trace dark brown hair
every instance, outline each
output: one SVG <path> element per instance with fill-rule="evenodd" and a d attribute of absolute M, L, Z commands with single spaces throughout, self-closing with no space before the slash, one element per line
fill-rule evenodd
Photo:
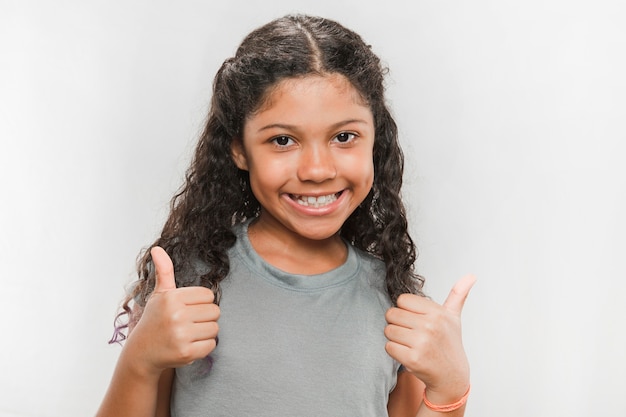
<path fill-rule="evenodd" d="M 342 237 L 357 247 L 382 260 L 386 266 L 386 284 L 390 297 L 395 301 L 400 294 L 406 292 L 422 294 L 423 278 L 414 272 L 416 248 L 409 234 L 405 211 L 400 195 L 404 160 L 398 141 L 396 124 L 386 105 L 384 79 L 386 72 L 379 59 L 359 35 L 332 20 L 304 15 L 289 15 L 273 21 L 253 31 L 243 40 L 234 57 L 227 59 L 218 71 L 214 80 L 212 100 L 207 122 L 181 189 L 171 201 L 171 211 L 159 238 L 152 245 L 162 246 L 172 259 L 176 271 L 190 270 L 192 260 L 199 260 L 210 267 L 200 278 L 201 284 L 213 290 L 219 303 L 220 295 L 219 283 L 229 272 L 228 251 L 236 241 L 232 226 L 258 216 L 260 207 L 250 188 L 248 172 L 237 169 L 231 157 L 231 141 L 241 135 L 246 118 L 259 108 L 273 87 L 281 80 L 309 75 L 341 74 L 351 82 L 372 111 L 375 125 L 374 161 L 374 184 L 367 197 L 345 222 L 340 232 Z M 123 310 L 117 318 L 115 341 L 124 340 L 123 329 L 129 325 L 119 319 L 129 313 L 131 321 L 137 319 L 156 283 L 149 248 L 141 252 L 138 262 L 138 279 L 124 302 Z M 183 281 L 185 274 L 176 275 L 178 287 L 191 284 Z M 130 304 L 134 299 L 136 305 L 131 309 Z"/>

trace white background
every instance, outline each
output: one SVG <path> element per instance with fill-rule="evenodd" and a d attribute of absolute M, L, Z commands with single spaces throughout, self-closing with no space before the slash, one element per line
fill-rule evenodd
<path fill-rule="evenodd" d="M 464 309 L 464 338 L 472 366 L 473 389 L 466 416 L 626 416 L 626 304 L 623 297 L 626 290 L 626 150 L 626 8 L 622 1 L 509 0 L 343 2 L 335 0 L 251 2 L 169 1 L 0 1 L 0 349 L 0 416 L 92 416 L 104 394 L 120 348 L 106 344 L 125 287 L 133 278 L 135 255 L 159 233 L 170 197 L 179 186 L 207 110 L 213 74 L 250 30 L 287 12 L 305 12 L 335 18 L 361 34 L 391 69 L 388 80 L 389 101 L 399 124 L 407 162 L 405 193 L 413 233 L 420 250 L 418 269 L 427 279 L 427 292 L 441 302 L 457 278 L 471 271 L 479 279 Z"/>

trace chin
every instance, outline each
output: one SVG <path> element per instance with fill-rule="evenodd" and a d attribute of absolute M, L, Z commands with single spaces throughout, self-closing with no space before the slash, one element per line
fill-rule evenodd
<path fill-rule="evenodd" d="M 295 229 L 294 232 L 306 239 L 317 241 L 322 241 L 334 238 L 338 236 L 341 229 L 333 227 L 332 228 L 322 227 L 317 227 L 313 225 L 309 227 L 300 227 Z"/>

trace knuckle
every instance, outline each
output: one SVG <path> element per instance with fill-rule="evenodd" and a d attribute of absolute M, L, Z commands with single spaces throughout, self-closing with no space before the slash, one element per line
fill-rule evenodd
<path fill-rule="evenodd" d="M 395 310 L 394 312 L 395 307 L 391 307 L 393 308 L 390 308 L 386 311 L 385 316 L 386 321 L 388 322 L 392 321 L 395 316 Z"/>
<path fill-rule="evenodd" d="M 387 339 L 391 339 L 393 334 L 393 329 L 389 325 L 384 328 L 384 334 Z"/>
<path fill-rule="evenodd" d="M 181 363 L 187 363 L 191 362 L 196 359 L 193 354 L 193 352 L 189 345 L 185 345 L 180 347 L 177 354 L 177 361 Z"/>
<path fill-rule="evenodd" d="M 409 368 L 414 369 L 418 367 L 420 362 L 421 362 L 421 356 L 417 350 L 413 349 L 411 349 L 407 355 L 407 362 L 406 366 Z"/>
<path fill-rule="evenodd" d="M 208 340 L 205 348 L 203 351 L 203 356 L 207 356 L 208 355 L 216 348 L 217 344 L 216 340 L 215 339 L 211 339 L 209 340 Z"/>
<path fill-rule="evenodd" d="M 405 293 L 400 295 L 397 300 L 397 305 L 402 308 L 408 305 L 411 299 L 411 294 L 409 294 Z"/>
<path fill-rule="evenodd" d="M 437 334 L 439 327 L 439 326 L 436 320 L 430 320 L 425 322 L 423 326 L 423 330 L 427 335 L 431 337 L 436 334 Z"/>
<path fill-rule="evenodd" d="M 214 293 L 208 288 L 200 286 L 201 287 L 195 287 L 196 291 L 204 297 L 206 302 L 213 302 L 214 298 Z"/>
<path fill-rule="evenodd" d="M 178 309 L 179 302 L 178 301 L 178 294 L 174 291 L 166 291 L 168 292 L 159 293 L 159 300 L 161 304 L 160 307 L 163 311 L 174 311 Z"/>
<path fill-rule="evenodd" d="M 212 304 L 210 305 L 211 313 L 215 318 L 216 321 L 221 315 L 221 311 L 219 307 L 220 306 L 214 305 L 216 304 Z"/>
<path fill-rule="evenodd" d="M 181 310 L 177 309 L 173 311 L 168 315 L 168 320 L 172 325 L 177 326 L 181 324 L 184 320 L 184 314 Z"/>
<path fill-rule="evenodd" d="M 187 337 L 186 333 L 182 327 L 178 326 L 175 327 L 171 329 L 171 338 L 172 342 L 176 347 L 177 345 L 179 351 L 184 349 L 185 343 L 187 339 Z"/>
<path fill-rule="evenodd" d="M 159 264 L 158 272 L 160 276 L 169 275 L 174 275 L 174 269 L 173 264 L 169 263 L 163 263 Z"/>
<path fill-rule="evenodd" d="M 207 331 L 206 335 L 207 339 L 211 339 L 216 337 L 219 331 L 219 326 L 217 322 L 210 322 L 207 327 Z"/>
<path fill-rule="evenodd" d="M 217 339 L 214 338 L 209 341 L 209 348 L 210 346 L 209 352 L 213 351 L 216 348 L 217 344 Z"/>

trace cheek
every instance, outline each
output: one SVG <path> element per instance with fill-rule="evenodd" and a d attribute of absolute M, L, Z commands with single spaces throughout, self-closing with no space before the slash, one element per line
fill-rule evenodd
<path fill-rule="evenodd" d="M 366 184 L 367 191 L 366 196 L 372 189 L 374 184 L 375 172 L 374 164 L 373 159 L 373 155 L 370 155 L 369 164 L 367 164 L 367 180 L 366 178 L 367 186 Z"/>
<path fill-rule="evenodd" d="M 372 187 L 374 178 L 374 170 L 373 159 L 371 153 L 366 153 L 357 156 L 348 164 L 349 168 L 349 172 L 353 172 L 355 176 L 355 182 L 360 183 L 361 186 L 366 187 L 368 190 Z M 357 176 L 359 180 L 356 180 Z"/>
<path fill-rule="evenodd" d="M 369 191 L 372 188 L 374 180 L 374 171 L 373 166 L 366 166 L 368 167 L 363 167 L 360 173 L 361 179 L 361 186 Z"/>
<path fill-rule="evenodd" d="M 284 183 L 286 178 L 288 178 L 289 164 L 282 161 L 270 158 L 249 159 L 249 164 L 250 184 L 253 192 L 258 200 L 260 195 L 277 192 Z"/>

